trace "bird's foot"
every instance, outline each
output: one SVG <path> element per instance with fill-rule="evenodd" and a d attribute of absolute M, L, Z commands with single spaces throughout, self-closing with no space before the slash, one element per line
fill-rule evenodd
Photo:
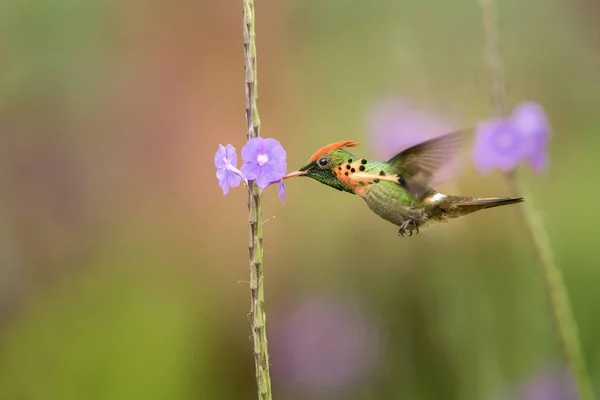
<path fill-rule="evenodd" d="M 419 227 L 416 222 L 410 219 L 406 219 L 402 224 L 399 229 L 398 234 L 399 236 L 404 237 L 407 232 L 409 237 L 413 235 L 413 233 L 418 235 L 419 231 Z"/>

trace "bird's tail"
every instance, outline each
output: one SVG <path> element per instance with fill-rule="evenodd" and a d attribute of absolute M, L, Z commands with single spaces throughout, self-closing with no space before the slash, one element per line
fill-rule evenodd
<path fill-rule="evenodd" d="M 448 196 L 440 196 L 438 201 L 433 203 L 442 211 L 445 218 L 454 218 L 466 215 L 484 209 L 513 204 L 524 201 L 524 199 L 519 197 L 501 197 L 480 198 L 446 195 Z"/>

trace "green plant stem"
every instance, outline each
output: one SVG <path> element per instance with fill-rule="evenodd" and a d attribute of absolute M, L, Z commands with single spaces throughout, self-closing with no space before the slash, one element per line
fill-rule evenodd
<path fill-rule="evenodd" d="M 521 175 L 517 170 L 508 177 L 513 192 L 528 199 L 518 209 L 530 233 L 535 249 L 535 253 L 540 266 L 544 284 L 559 332 L 564 352 L 577 383 L 580 400 L 594 399 L 594 394 L 581 349 L 577 325 L 572 312 L 567 290 L 560 270 L 555 263 L 549 237 L 544 227 L 542 219 L 536 210 L 532 201 L 532 197 Z"/>
<path fill-rule="evenodd" d="M 264 285 L 262 227 L 261 194 L 259 189 L 254 181 L 248 181 L 249 194 L 248 201 L 250 234 L 249 249 L 250 286 L 251 300 L 250 315 L 257 387 L 259 400 L 272 400 L 269 364 L 270 366 L 266 328 L 266 321 Z M 248 140 L 259 136 L 260 121 L 257 104 L 258 97 L 257 88 L 257 71 L 255 33 L 254 0 L 243 0 L 244 39 L 245 71 L 245 103 L 247 126 L 247 136 Z"/>
<path fill-rule="evenodd" d="M 581 348 L 576 320 L 573 315 L 567 290 L 560 270 L 555 262 L 549 236 L 538 213 L 534 207 L 532 195 L 529 191 L 520 171 L 516 170 L 506 176 L 514 196 L 523 197 L 527 200 L 517 207 L 533 243 L 546 293 L 562 345 L 565 356 L 576 382 L 580 400 L 594 400 L 594 393 Z M 502 116 L 506 114 L 505 83 L 498 42 L 494 11 L 494 0 L 479 0 L 482 11 L 487 62 L 489 66 L 492 85 L 492 95 L 495 111 L 498 116 Z"/>

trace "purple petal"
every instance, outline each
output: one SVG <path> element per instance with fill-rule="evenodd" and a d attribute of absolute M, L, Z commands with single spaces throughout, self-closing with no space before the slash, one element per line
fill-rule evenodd
<path fill-rule="evenodd" d="M 227 159 L 231 165 L 232 164 L 236 168 L 238 163 L 237 155 L 235 147 L 230 144 L 226 144 L 226 151 Z"/>
<path fill-rule="evenodd" d="M 278 195 L 283 205 L 286 192 L 285 191 L 285 186 L 283 180 L 280 180 L 278 186 Z"/>
<path fill-rule="evenodd" d="M 229 189 L 229 187 L 227 184 L 226 179 L 227 171 L 223 169 L 217 169 L 216 174 L 216 175 L 218 182 L 222 189 L 224 195 L 228 193 Z"/>
<path fill-rule="evenodd" d="M 216 174 L 219 184 L 223 190 L 223 194 L 226 195 L 231 187 L 236 187 L 240 185 L 241 181 L 241 177 L 235 173 L 229 170 L 223 169 L 218 169 Z"/>
<path fill-rule="evenodd" d="M 285 163 L 286 161 L 286 154 L 285 149 L 281 146 L 280 142 L 276 140 L 268 137 L 265 141 L 265 147 L 270 159 Z"/>
<path fill-rule="evenodd" d="M 279 143 L 276 139 L 270 138 L 262 138 L 261 149 L 262 151 L 269 152 L 273 149 L 274 149 L 278 146 L 281 147 Z"/>
<path fill-rule="evenodd" d="M 521 134 L 530 144 L 530 151 L 528 156 L 528 160 L 535 172 L 540 173 L 547 169 L 548 165 L 547 146 L 550 134 L 550 126 L 544 110 L 539 104 L 530 101 L 524 102 L 515 108 L 511 117 L 515 125 L 520 130 Z"/>
<path fill-rule="evenodd" d="M 225 196 L 227 194 L 230 188 L 239 186 L 241 182 L 241 178 L 236 171 L 231 170 L 232 165 L 235 168 L 237 164 L 237 156 L 235 148 L 230 144 L 225 145 L 227 146 L 220 145 L 214 157 L 214 162 L 217 169 L 216 176 Z"/>
<path fill-rule="evenodd" d="M 273 178 L 275 180 L 280 180 L 286 174 L 287 170 L 285 162 L 272 160 L 274 161 L 267 164 L 272 168 Z"/>
<path fill-rule="evenodd" d="M 247 161 L 242 165 L 241 170 L 242 175 L 248 180 L 255 180 L 261 172 L 262 167 L 255 161 L 253 162 L 251 161 Z"/>
<path fill-rule="evenodd" d="M 235 147 L 228 143 L 226 146 L 219 144 L 219 148 L 215 154 L 214 159 L 214 163 L 217 168 L 226 168 L 228 162 L 235 167 L 237 167 L 237 156 Z"/>
<path fill-rule="evenodd" d="M 268 186 L 274 181 L 279 179 L 283 176 L 280 176 L 273 166 L 269 164 L 265 164 L 265 165 L 261 167 L 261 171 L 256 178 L 256 183 L 261 190 L 266 188 Z"/>
<path fill-rule="evenodd" d="M 254 138 L 246 142 L 241 151 L 241 153 L 242 159 L 244 163 L 256 161 L 256 150 L 258 143 L 256 142 L 261 140 L 261 138 Z"/>
<path fill-rule="evenodd" d="M 473 150 L 473 160 L 477 169 L 484 173 L 496 168 L 506 172 L 510 171 L 523 161 L 528 152 L 527 143 L 519 135 L 519 133 L 509 119 L 505 118 L 495 118 L 478 124 L 476 130 L 476 138 Z"/>
<path fill-rule="evenodd" d="M 247 141 L 242 150 L 241 155 L 242 153 L 242 158 L 244 162 L 255 162 L 259 153 L 262 152 L 265 138 L 259 137 L 257 138 L 253 138 Z"/>
<path fill-rule="evenodd" d="M 278 160 L 276 160 L 270 159 L 269 162 L 263 167 L 268 167 L 269 173 L 270 174 L 273 181 L 281 179 L 286 173 L 286 165 L 285 163 Z"/>
<path fill-rule="evenodd" d="M 229 171 L 227 171 L 227 183 L 229 186 L 230 187 L 236 187 L 240 185 L 242 179 L 240 176 L 233 172 Z"/>
<path fill-rule="evenodd" d="M 223 145 L 219 144 L 219 148 L 215 154 L 214 159 L 214 161 L 215 167 L 220 168 L 224 168 L 225 164 L 226 164 L 224 160 L 225 159 L 227 155 L 227 151 L 225 147 Z"/>
<path fill-rule="evenodd" d="M 548 139 L 550 133 L 550 129 L 548 120 L 544 110 L 539 104 L 531 101 L 527 101 L 519 104 L 513 111 L 511 118 L 515 125 L 525 137 L 535 138 L 537 140 L 544 141 Z"/>

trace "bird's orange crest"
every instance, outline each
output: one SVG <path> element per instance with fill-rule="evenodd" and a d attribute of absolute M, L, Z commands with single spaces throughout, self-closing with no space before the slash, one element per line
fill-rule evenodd
<path fill-rule="evenodd" d="M 316 151 L 309 159 L 308 161 L 311 162 L 315 161 L 321 156 L 334 150 L 345 147 L 355 147 L 359 145 L 359 143 L 355 141 L 349 140 L 342 140 L 325 146 Z"/>

